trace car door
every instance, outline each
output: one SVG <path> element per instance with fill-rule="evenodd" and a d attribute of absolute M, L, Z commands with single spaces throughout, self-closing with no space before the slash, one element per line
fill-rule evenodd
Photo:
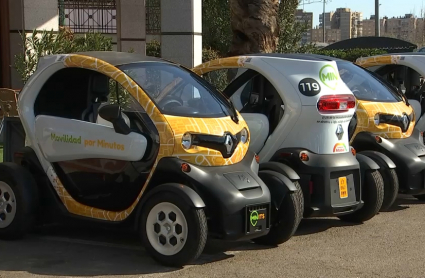
<path fill-rule="evenodd" d="M 132 114 L 137 113 L 144 113 L 142 107 L 127 94 L 117 82 L 99 73 L 85 69 L 66 68 L 53 75 L 43 87 L 35 103 L 35 122 L 36 138 L 45 159 L 50 162 L 66 190 L 77 202 L 92 207 L 112 211 L 120 211 L 129 207 L 135 200 L 146 181 L 149 169 L 153 166 L 143 159 L 151 151 L 152 143 L 147 133 L 134 122 Z M 122 116 L 125 123 L 128 127 L 128 133 L 117 131 L 112 124 L 104 119 L 99 119 L 102 107 L 113 103 L 123 106 Z M 136 171 L 137 164 L 147 165 L 145 171 Z M 143 117 L 138 117 L 141 122 Z"/>

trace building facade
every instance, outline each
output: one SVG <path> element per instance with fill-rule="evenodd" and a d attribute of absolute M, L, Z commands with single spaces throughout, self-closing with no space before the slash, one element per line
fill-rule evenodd
<path fill-rule="evenodd" d="M 375 21 L 374 16 L 372 17 L 371 15 L 371 18 L 363 20 L 363 36 L 375 36 Z"/>
<path fill-rule="evenodd" d="M 414 43 L 423 43 L 424 39 L 424 19 L 415 17 L 413 14 L 407 14 L 402 17 L 396 17 L 390 18 L 386 17 L 382 20 L 381 29 L 381 35 L 384 36 L 396 38 L 408 41 Z"/>
<path fill-rule="evenodd" d="M 325 36 L 325 43 L 330 44 L 341 40 L 341 30 L 339 29 L 326 29 Z M 321 28 L 316 28 L 312 29 L 312 42 L 323 42 L 323 29 Z"/>
<path fill-rule="evenodd" d="M 313 13 L 311 12 L 306 12 L 301 9 L 298 9 L 295 14 L 295 19 L 298 23 L 307 25 L 307 31 L 304 33 L 302 37 L 301 44 L 307 44 L 311 42 L 312 40 L 313 19 Z"/>
<path fill-rule="evenodd" d="M 360 12 L 351 11 L 351 9 L 347 8 L 338 8 L 334 14 L 332 21 L 334 24 L 335 29 L 341 29 L 341 40 L 345 40 L 347 39 L 354 38 L 362 36 L 362 29 L 363 31 L 361 20 L 362 22 L 362 13 Z"/>
<path fill-rule="evenodd" d="M 58 32 L 61 26 L 70 28 L 77 35 L 92 31 L 101 33 L 112 38 L 113 50 L 124 51 L 132 50 L 138 53 L 146 53 L 146 41 L 157 38 L 161 43 L 161 57 L 177 62 L 188 67 L 196 66 L 202 62 L 202 10 L 201 1 L 195 0 L 176 1 L 172 0 L 39 0 L 0 0 L 0 37 L 1 41 L 0 62 L 1 69 L 0 76 L 0 87 L 21 88 L 23 84 L 18 72 L 13 68 L 15 56 L 23 51 L 21 33 L 32 33 L 33 29 Z"/>
<path fill-rule="evenodd" d="M 363 35 L 362 13 L 360 12 L 351 11 L 351 9 L 347 8 L 339 8 L 334 12 L 330 12 L 323 14 L 319 15 L 319 26 L 312 31 L 312 42 L 323 42 L 323 23 L 325 23 L 325 39 L 327 43 L 337 42 L 336 41 L 359 37 Z"/>

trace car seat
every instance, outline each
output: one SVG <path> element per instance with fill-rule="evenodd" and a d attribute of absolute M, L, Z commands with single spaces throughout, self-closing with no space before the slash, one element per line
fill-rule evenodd
<path fill-rule="evenodd" d="M 88 103 L 87 107 L 83 112 L 81 118 L 84 121 L 95 123 L 97 119 L 99 108 L 102 103 L 107 102 L 109 93 L 109 77 L 99 73 L 95 72 L 90 76 L 88 90 Z"/>
<path fill-rule="evenodd" d="M 108 126 L 113 128 L 113 124 L 110 122 L 104 119 L 99 115 L 97 115 L 96 122 L 98 124 Z M 121 113 L 122 117 L 127 125 L 130 127 L 130 120 L 128 116 L 123 113 Z M 109 102 L 104 102 L 100 104 L 98 109 L 100 110 L 100 108 L 104 106 L 109 105 Z"/>
<path fill-rule="evenodd" d="M 283 103 L 281 98 L 279 94 L 272 84 L 269 81 L 265 80 L 264 88 L 265 102 L 266 102 L 264 107 L 265 107 L 264 113 L 267 117 L 269 121 L 269 130 L 271 134 L 277 126 L 279 122 L 283 115 L 282 105 Z"/>

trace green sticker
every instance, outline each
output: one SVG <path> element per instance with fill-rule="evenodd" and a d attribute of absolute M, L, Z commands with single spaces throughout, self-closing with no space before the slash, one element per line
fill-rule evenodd
<path fill-rule="evenodd" d="M 82 143 L 81 138 L 81 136 L 77 137 L 75 137 L 72 135 L 62 134 L 64 135 L 58 135 L 54 133 L 51 133 L 51 140 L 54 141 L 66 143 L 80 144 Z"/>
<path fill-rule="evenodd" d="M 339 77 L 339 74 L 337 70 L 331 65 L 325 65 L 320 69 L 319 74 L 320 79 L 324 85 L 325 85 L 333 90 L 335 90 L 337 86 Z"/>
<path fill-rule="evenodd" d="M 259 217 L 257 210 L 255 210 L 251 212 L 250 217 L 250 221 L 252 226 L 256 226 L 256 225 L 258 221 Z"/>

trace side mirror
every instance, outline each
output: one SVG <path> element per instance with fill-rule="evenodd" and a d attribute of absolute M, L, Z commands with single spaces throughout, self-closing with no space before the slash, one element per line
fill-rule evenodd
<path fill-rule="evenodd" d="M 99 109 L 99 116 L 108 121 L 112 123 L 114 127 L 114 129 L 117 133 L 126 135 L 130 133 L 132 131 L 131 130 L 123 118 L 121 112 L 121 107 L 117 104 L 109 104 L 104 106 Z"/>

